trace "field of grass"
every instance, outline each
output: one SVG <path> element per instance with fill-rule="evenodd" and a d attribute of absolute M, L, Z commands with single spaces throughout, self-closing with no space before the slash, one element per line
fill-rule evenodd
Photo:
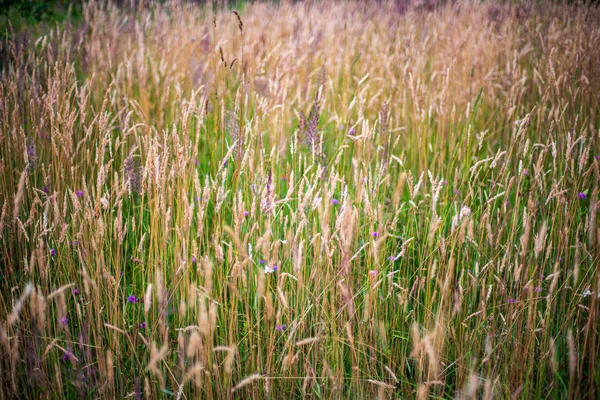
<path fill-rule="evenodd" d="M 600 388 L 600 227 L 598 223 L 600 159 L 600 8 L 580 5 L 475 3 L 339 2 L 248 4 L 237 9 L 180 2 L 119 7 L 92 0 L 84 6 L 79 24 L 58 23 L 45 37 L 16 35 L 4 44 L 7 56 L 0 72 L 0 400 L 16 398 L 337 399 L 515 398 L 532 399 L 597 398 Z"/>

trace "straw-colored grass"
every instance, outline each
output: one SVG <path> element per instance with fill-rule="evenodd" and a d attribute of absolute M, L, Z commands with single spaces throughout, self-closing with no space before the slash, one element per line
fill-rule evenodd
<path fill-rule="evenodd" d="M 17 35 L 3 46 L 0 93 L 0 398 L 373 398 L 594 398 L 600 386 L 600 227 L 597 220 L 600 152 L 600 10 L 593 6 L 481 4 L 464 0 L 436 6 L 433 2 L 338 2 L 250 4 L 238 10 L 177 2 L 120 7 L 92 1 L 85 6 L 81 25 L 61 25 L 42 38 Z"/>

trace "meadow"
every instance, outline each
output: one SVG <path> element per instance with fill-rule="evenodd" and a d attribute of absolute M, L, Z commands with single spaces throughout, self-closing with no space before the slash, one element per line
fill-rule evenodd
<path fill-rule="evenodd" d="M 60 22 L 42 35 L 8 35 L 1 48 L 0 89 L 0 398 L 343 399 L 512 398 L 535 399 L 596 398 L 600 388 L 600 227 L 598 223 L 600 160 L 600 7 L 585 4 L 448 1 L 243 3 L 240 7 L 182 2 L 113 4 L 89 0 L 78 23 Z"/>

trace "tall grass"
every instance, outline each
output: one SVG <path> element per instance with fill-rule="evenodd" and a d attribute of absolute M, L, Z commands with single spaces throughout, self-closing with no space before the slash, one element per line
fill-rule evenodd
<path fill-rule="evenodd" d="M 509 5 L 462 2 L 436 7 L 404 3 L 367 3 L 249 4 L 239 12 L 179 2 L 123 8 L 92 1 L 84 6 L 82 26 L 58 26 L 48 36 L 8 42 L 9 58 L 0 76 L 0 398 L 302 398 L 595 398 L 600 384 L 599 348 L 600 233 L 597 219 L 600 143 L 600 13 L 597 7 L 556 5 Z"/>

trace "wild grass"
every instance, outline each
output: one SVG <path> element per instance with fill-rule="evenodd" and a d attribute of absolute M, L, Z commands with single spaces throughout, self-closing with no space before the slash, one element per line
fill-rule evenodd
<path fill-rule="evenodd" d="M 92 1 L 84 6 L 81 26 L 59 25 L 44 37 L 8 41 L 9 58 L 0 75 L 0 399 L 21 398 L 456 398 L 595 398 L 600 384 L 599 348 L 600 233 L 597 219 L 600 152 L 600 11 L 594 6 L 482 4 L 464 1 L 429 8 L 426 3 L 346 2 L 251 4 L 237 11 L 178 2 L 123 7 Z"/>

